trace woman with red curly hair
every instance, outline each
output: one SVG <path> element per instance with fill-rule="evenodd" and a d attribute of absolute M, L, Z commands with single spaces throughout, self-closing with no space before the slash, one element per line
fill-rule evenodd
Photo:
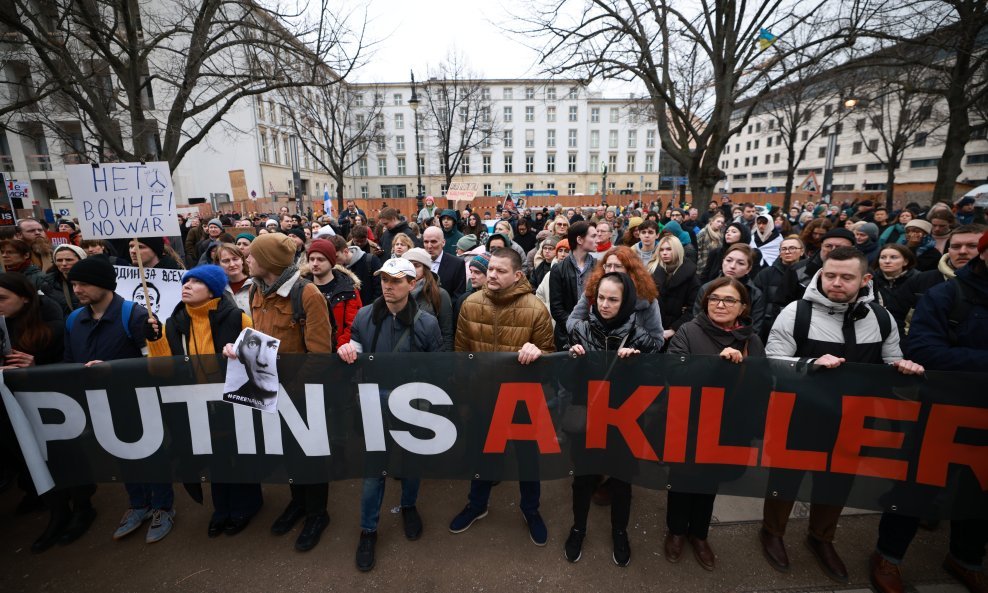
<path fill-rule="evenodd" d="M 597 287 L 602 277 L 609 272 L 618 272 L 627 274 L 633 282 L 637 295 L 637 300 L 634 313 L 636 324 L 645 330 L 661 349 L 664 340 L 661 316 L 657 298 L 658 293 L 654 280 L 642 263 L 641 259 L 631 248 L 622 245 L 611 248 L 601 256 L 601 265 L 596 266 L 586 282 L 583 294 L 566 321 L 567 331 L 571 332 L 578 322 L 589 319 L 590 304 L 597 294 Z"/>

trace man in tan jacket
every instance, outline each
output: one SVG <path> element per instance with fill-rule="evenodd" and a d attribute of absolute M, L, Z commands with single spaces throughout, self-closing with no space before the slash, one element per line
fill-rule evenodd
<path fill-rule="evenodd" d="M 251 315 L 255 330 L 280 340 L 279 354 L 302 353 L 332 353 L 331 330 L 326 301 L 317 287 L 302 277 L 294 262 L 296 248 L 294 240 L 282 233 L 270 233 L 257 237 L 252 243 L 247 263 L 254 280 L 250 296 Z M 294 545 L 298 551 L 307 551 L 315 547 L 330 519 L 326 509 L 328 498 L 328 483 L 316 484 L 291 484 L 291 502 L 270 529 L 275 535 L 283 535 L 292 529 L 299 520 L 305 519 L 303 527 Z M 227 344 L 223 351 L 228 358 L 237 358 L 232 344 Z M 296 311 L 299 302 L 303 311 Z"/>
<path fill-rule="evenodd" d="M 509 247 L 494 250 L 488 266 L 486 285 L 483 290 L 473 293 L 463 302 L 460 312 L 455 340 L 455 352 L 518 352 L 518 361 L 522 364 L 531 364 L 543 354 L 554 351 L 553 329 L 550 315 L 544 304 L 533 295 L 531 286 L 522 271 L 521 257 Z M 466 530 L 477 520 L 486 516 L 493 481 L 473 480 L 466 507 L 452 521 L 448 529 L 453 533 L 460 533 Z M 524 515 L 532 541 L 539 546 L 546 545 L 548 536 L 545 524 L 539 513 L 540 481 L 520 481 L 521 501 L 520 507 Z"/>

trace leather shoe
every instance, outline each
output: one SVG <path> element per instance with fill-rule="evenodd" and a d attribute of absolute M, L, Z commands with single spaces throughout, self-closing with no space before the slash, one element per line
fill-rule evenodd
<path fill-rule="evenodd" d="M 237 534 L 244 530 L 247 527 L 251 520 L 251 516 L 244 516 L 242 517 L 231 517 L 226 523 L 224 533 L 228 536 L 232 536 Z"/>
<path fill-rule="evenodd" d="M 94 521 L 97 514 L 96 509 L 89 508 L 73 512 L 68 524 L 59 539 L 59 545 L 65 545 L 70 544 L 78 539 L 87 532 Z"/>
<path fill-rule="evenodd" d="M 809 549 L 817 560 L 821 568 L 827 576 L 836 581 L 845 584 L 849 582 L 849 576 L 845 566 L 838 554 L 832 542 L 825 542 L 817 539 L 812 536 L 808 536 L 806 540 L 806 544 Z"/>
<path fill-rule="evenodd" d="M 667 531 L 664 542 L 664 550 L 666 559 L 672 563 L 677 563 L 681 559 L 682 551 L 687 539 L 685 535 L 677 535 Z"/>
<path fill-rule="evenodd" d="M 871 583 L 878 593 L 904 593 L 904 585 L 897 565 L 889 561 L 876 551 L 872 553 L 869 562 Z"/>
<path fill-rule="evenodd" d="M 709 571 L 713 571 L 715 567 L 715 555 L 706 539 L 702 539 L 692 536 L 688 538 L 694 553 L 695 558 L 704 569 Z"/>
<path fill-rule="evenodd" d="M 785 573 L 789 571 L 790 565 L 783 538 L 775 535 L 762 528 L 759 533 L 759 538 L 763 552 L 770 565 L 779 572 Z"/>
<path fill-rule="evenodd" d="M 275 521 L 271 528 L 271 532 L 276 535 L 283 535 L 291 531 L 297 522 L 302 519 L 305 515 L 304 509 L 291 503 Z"/>
<path fill-rule="evenodd" d="M 215 538 L 222 534 L 226 527 L 228 520 L 229 519 L 224 518 L 220 519 L 211 519 L 208 524 L 207 535 L 210 538 Z"/>
<path fill-rule="evenodd" d="M 330 521 L 328 513 L 324 512 L 319 514 L 306 517 L 302 530 L 296 540 L 295 545 L 296 550 L 302 552 L 308 551 L 312 549 L 318 544 L 322 532 L 328 525 Z"/>
<path fill-rule="evenodd" d="M 54 545 L 58 541 L 69 522 L 70 516 L 67 514 L 52 515 L 48 524 L 45 530 L 39 538 L 33 542 L 31 549 L 32 553 L 40 553 L 45 551 Z"/>
<path fill-rule="evenodd" d="M 988 576 L 983 571 L 977 570 L 973 570 L 963 567 L 953 556 L 947 555 L 942 565 L 944 569 L 958 580 L 972 593 L 984 593 L 988 592 Z"/>

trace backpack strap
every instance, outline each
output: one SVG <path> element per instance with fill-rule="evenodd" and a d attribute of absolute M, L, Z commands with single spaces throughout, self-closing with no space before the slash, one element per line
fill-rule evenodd
<path fill-rule="evenodd" d="M 301 333 L 303 347 L 305 343 L 305 333 L 306 313 L 303 302 L 303 292 L 306 285 L 311 284 L 309 280 L 299 277 L 293 286 L 290 292 L 290 297 L 292 305 L 292 318 Z M 330 311 L 330 318 L 332 316 Z"/>
<path fill-rule="evenodd" d="M 796 301 L 797 305 L 793 333 L 793 337 L 798 351 L 801 348 L 807 343 L 812 314 L 812 304 L 803 298 Z"/>
<path fill-rule="evenodd" d="M 879 325 L 882 342 L 883 344 L 892 332 L 892 323 L 890 315 L 887 310 L 878 303 L 874 301 L 870 301 L 868 304 L 875 315 Z"/>
<path fill-rule="evenodd" d="M 66 329 L 70 335 L 74 326 L 77 321 L 79 316 L 85 307 L 81 307 L 72 311 L 69 315 L 66 320 Z"/>
<path fill-rule="evenodd" d="M 955 279 L 949 281 L 954 284 L 955 290 L 955 296 L 954 301 L 948 314 L 947 335 L 948 341 L 951 347 L 956 347 L 959 342 L 958 330 L 963 322 L 967 320 L 970 314 L 971 304 L 967 297 L 965 288 L 963 284 Z"/>
<path fill-rule="evenodd" d="M 135 305 L 134 301 L 124 300 L 122 304 L 121 321 L 123 325 L 125 333 L 128 339 L 133 339 L 129 325 L 130 318 Z"/>
<path fill-rule="evenodd" d="M 422 312 L 420 308 L 416 312 L 413 318 L 411 325 L 405 329 L 394 346 L 391 352 L 399 352 L 409 338 L 409 337 L 413 330 L 415 325 L 421 317 Z M 414 351 L 414 345 L 413 343 L 412 351 Z"/>

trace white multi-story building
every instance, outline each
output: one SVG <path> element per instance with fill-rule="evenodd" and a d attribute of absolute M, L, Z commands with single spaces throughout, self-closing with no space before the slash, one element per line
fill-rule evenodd
<path fill-rule="evenodd" d="M 479 183 L 482 195 L 495 196 L 527 190 L 555 190 L 561 195 L 598 194 L 604 187 L 602 165 L 607 165 L 606 193 L 650 191 L 660 187 L 661 152 L 655 123 L 640 116 L 641 105 L 630 99 L 610 99 L 591 92 L 577 80 L 515 79 L 480 80 L 483 101 L 490 103 L 494 133 L 490 140 L 468 154 L 452 181 Z M 354 197 L 403 197 L 416 195 L 417 174 L 414 165 L 420 157 L 423 193 L 440 196 L 446 192 L 445 179 L 435 133 L 431 131 L 423 105 L 419 107 L 419 130 L 416 138 L 414 109 L 408 103 L 413 90 L 407 82 L 354 86 L 371 95 L 365 100 L 380 102 L 383 143 L 373 143 L 368 152 L 351 173 Z M 421 86 L 416 91 L 421 103 L 425 98 Z"/>

